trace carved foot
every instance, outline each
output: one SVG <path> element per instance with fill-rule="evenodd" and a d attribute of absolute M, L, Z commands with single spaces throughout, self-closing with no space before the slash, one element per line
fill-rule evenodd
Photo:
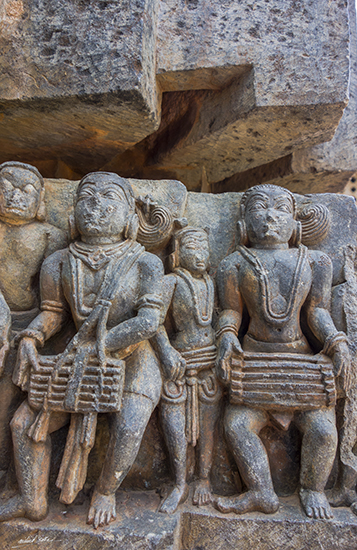
<path fill-rule="evenodd" d="M 188 487 L 186 483 L 181 485 L 174 486 L 173 490 L 169 494 L 162 502 L 159 508 L 159 512 L 171 514 L 175 512 L 178 506 L 186 500 L 188 496 Z"/>
<path fill-rule="evenodd" d="M 228 513 L 233 512 L 237 514 L 243 514 L 248 512 L 259 511 L 268 514 L 275 513 L 279 507 L 279 500 L 276 494 L 273 492 L 249 491 L 237 497 L 224 497 L 218 498 L 216 502 L 214 503 L 216 508 L 223 513 Z"/>
<path fill-rule="evenodd" d="M 9 520 L 13 518 L 22 517 L 26 517 L 26 510 L 23 499 L 20 495 L 16 495 L 16 496 L 6 501 L 6 503 L 0 506 L 0 522 Z"/>
<path fill-rule="evenodd" d="M 116 520 L 116 515 L 115 494 L 105 495 L 101 494 L 95 488 L 92 498 L 87 520 L 87 524 L 93 524 L 94 529 L 107 525 L 112 521 Z"/>
<path fill-rule="evenodd" d="M 209 480 L 203 479 L 198 481 L 197 485 L 196 485 L 193 497 L 193 504 L 199 506 L 209 505 L 212 501 L 212 497 L 210 485 Z"/>
<path fill-rule="evenodd" d="M 300 489 L 300 498 L 301 504 L 307 516 L 311 518 L 318 519 L 329 519 L 333 518 L 332 510 L 331 509 L 326 496 L 324 492 L 313 491 L 306 489 Z"/>
<path fill-rule="evenodd" d="M 354 489 L 350 489 L 338 487 L 333 488 L 333 489 L 326 491 L 326 495 L 329 503 L 334 507 L 345 506 L 351 506 L 353 502 L 355 502 L 357 498 L 356 492 Z"/>

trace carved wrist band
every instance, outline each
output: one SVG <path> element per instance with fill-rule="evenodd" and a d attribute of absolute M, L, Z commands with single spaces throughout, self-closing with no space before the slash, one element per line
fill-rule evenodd
<path fill-rule="evenodd" d="M 43 347 L 43 346 L 45 342 L 45 338 L 42 332 L 37 330 L 31 329 L 27 329 L 22 331 L 15 337 L 15 342 L 17 343 L 24 338 L 31 338 L 35 340 L 38 347 Z"/>
<path fill-rule="evenodd" d="M 238 332 L 235 326 L 233 325 L 226 325 L 218 330 L 216 333 L 216 339 L 218 339 L 222 334 L 227 333 L 233 333 L 236 337 L 238 334 Z"/>
<path fill-rule="evenodd" d="M 324 346 L 322 353 L 329 356 L 333 353 L 336 346 L 338 344 L 342 342 L 347 343 L 347 338 L 344 332 L 338 332 L 333 335 L 326 338 Z"/>

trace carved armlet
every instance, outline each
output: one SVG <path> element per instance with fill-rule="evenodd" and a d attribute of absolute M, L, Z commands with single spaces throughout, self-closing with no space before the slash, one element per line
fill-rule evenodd
<path fill-rule="evenodd" d="M 323 348 L 322 353 L 330 357 L 332 356 L 335 351 L 335 348 L 339 343 L 343 342 L 347 344 L 347 337 L 344 332 L 337 332 L 331 336 L 327 337 Z"/>

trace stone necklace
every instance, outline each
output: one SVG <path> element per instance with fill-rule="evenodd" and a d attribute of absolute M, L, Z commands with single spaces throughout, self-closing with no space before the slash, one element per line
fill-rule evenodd
<path fill-rule="evenodd" d="M 276 325 L 284 324 L 288 321 L 295 306 L 297 298 L 298 290 L 302 272 L 304 267 L 307 256 L 307 247 L 300 244 L 298 257 L 289 294 L 289 298 L 286 307 L 283 312 L 279 313 L 273 311 L 272 305 L 271 290 L 268 276 L 266 270 L 257 256 L 245 246 L 240 246 L 239 250 L 244 258 L 253 266 L 258 275 L 262 297 L 262 306 L 264 317 L 269 324 Z"/>
<path fill-rule="evenodd" d="M 192 298 L 194 306 L 194 313 L 195 319 L 198 325 L 203 326 L 207 326 L 211 324 L 214 301 L 214 290 L 213 283 L 210 276 L 206 273 L 203 274 L 203 279 L 205 283 L 207 291 L 207 300 L 206 313 L 200 311 L 199 304 L 199 300 L 197 292 L 195 286 L 194 279 L 189 271 L 183 268 L 175 268 L 175 274 L 179 275 L 186 283 L 190 291 Z"/>

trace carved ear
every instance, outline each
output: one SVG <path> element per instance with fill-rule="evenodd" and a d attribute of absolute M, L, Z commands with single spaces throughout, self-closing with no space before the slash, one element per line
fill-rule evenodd
<path fill-rule="evenodd" d="M 37 211 L 36 218 L 39 221 L 44 221 L 46 218 L 46 207 L 44 199 L 45 191 L 44 187 L 43 189 L 42 187 L 40 194 L 40 202 L 39 207 Z"/>
<path fill-rule="evenodd" d="M 170 271 L 174 271 L 178 266 L 179 268 L 179 260 L 177 251 L 173 251 L 168 257 L 168 261 L 169 269 Z"/>
<path fill-rule="evenodd" d="M 249 243 L 249 241 L 247 233 L 246 224 L 244 219 L 237 221 L 238 244 L 239 244 L 243 246 L 247 246 Z"/>
<path fill-rule="evenodd" d="M 70 240 L 72 241 L 79 237 L 79 233 L 76 225 L 74 216 L 75 215 L 71 214 L 68 219 L 69 226 Z"/>
<path fill-rule="evenodd" d="M 299 247 L 302 241 L 302 226 L 301 222 L 297 221 L 295 221 L 295 226 L 291 237 L 289 243 L 290 246 L 295 247 Z"/>
<path fill-rule="evenodd" d="M 131 215 L 130 214 L 124 233 L 124 237 L 127 239 L 135 241 L 136 240 L 139 228 L 139 219 L 138 215 L 135 213 Z"/>

